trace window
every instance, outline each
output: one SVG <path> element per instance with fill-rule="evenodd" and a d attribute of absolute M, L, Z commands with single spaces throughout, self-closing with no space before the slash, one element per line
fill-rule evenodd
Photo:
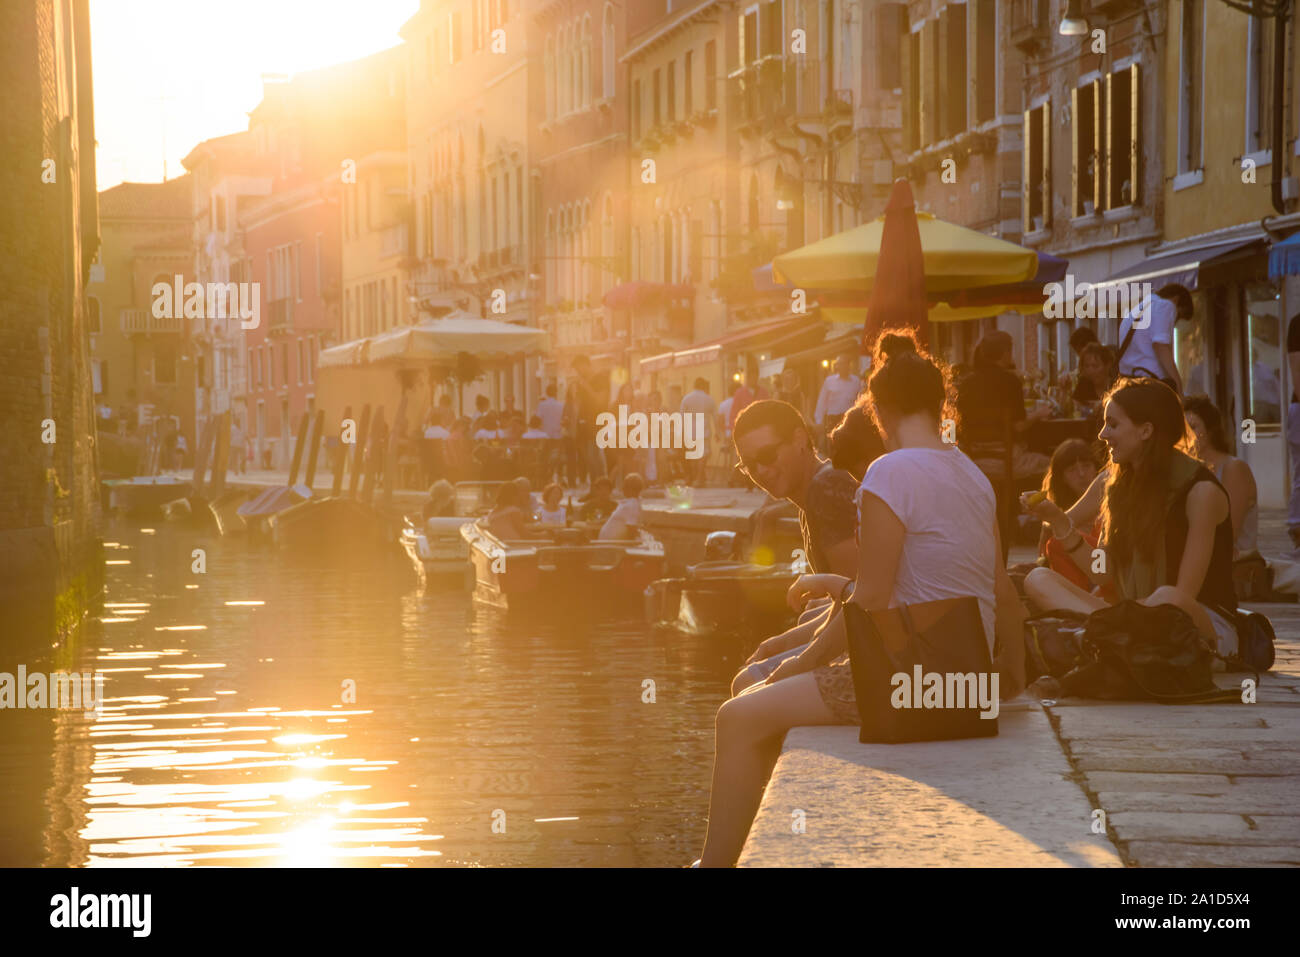
<path fill-rule="evenodd" d="M 683 116 L 688 119 L 694 112 L 693 95 L 693 71 L 694 51 L 688 50 L 685 54 L 683 65 L 683 93 L 684 97 Z"/>
<path fill-rule="evenodd" d="M 89 296 L 87 299 L 87 331 L 91 334 L 99 333 L 101 330 L 101 310 L 100 303 L 97 297 Z"/>
<path fill-rule="evenodd" d="M 717 106 L 718 69 L 717 56 L 717 46 L 715 40 L 708 40 L 705 46 L 705 105 L 707 110 L 715 110 Z"/>
<path fill-rule="evenodd" d="M 903 86 L 901 44 L 906 38 L 907 9 L 905 3 L 891 3 L 878 4 L 874 9 L 875 37 L 876 87 L 881 90 L 900 90 Z"/>
<path fill-rule="evenodd" d="M 591 73 L 591 22 L 589 16 L 584 18 L 582 30 L 581 63 L 580 102 L 583 109 L 588 108 L 591 103 L 592 78 Z"/>
<path fill-rule="evenodd" d="M 975 87 L 974 96 L 974 123 L 978 125 L 993 119 L 997 113 L 996 87 L 997 73 L 997 0 L 974 0 L 975 6 L 975 60 L 973 74 Z"/>
<path fill-rule="evenodd" d="M 302 301 L 301 288 L 301 278 L 300 259 L 301 241 L 299 240 L 294 242 L 291 248 L 291 267 L 293 298 L 297 301 Z"/>
<path fill-rule="evenodd" d="M 667 119 L 669 123 L 676 122 L 676 59 L 669 61 L 667 68 L 666 95 Z"/>
<path fill-rule="evenodd" d="M 448 47 L 449 63 L 454 65 L 460 62 L 463 50 L 462 25 L 462 16 L 461 11 L 457 10 L 448 15 Z"/>
<path fill-rule="evenodd" d="M 602 45 L 602 96 L 609 100 L 615 96 L 615 59 L 616 49 L 614 11 L 612 4 L 606 3 L 604 10 Z"/>
<path fill-rule="evenodd" d="M 1139 204 L 1140 198 L 1139 73 L 1137 63 L 1106 76 L 1106 101 L 1107 177 L 1106 196 L 1108 209 Z"/>
<path fill-rule="evenodd" d="M 1024 112 L 1023 177 L 1023 228 L 1026 233 L 1043 229 L 1050 225 L 1051 190 L 1050 185 L 1050 101 Z"/>
<path fill-rule="evenodd" d="M 940 72 L 938 64 L 940 51 L 940 34 L 938 20 L 931 20 L 924 23 L 921 30 L 921 95 L 920 112 L 921 146 L 927 146 L 938 141 L 942 136 L 943 123 L 941 117 L 939 94 L 940 86 Z"/>
<path fill-rule="evenodd" d="M 546 40 L 545 61 L 545 104 L 546 116 L 548 120 L 553 120 L 557 112 L 556 89 L 556 74 L 557 66 L 556 62 L 555 41 L 553 36 L 548 35 Z"/>
<path fill-rule="evenodd" d="M 480 8 L 482 0 L 473 0 L 472 7 L 471 36 L 473 50 L 478 51 L 481 47 L 481 33 Z"/>
<path fill-rule="evenodd" d="M 904 146 L 909 153 L 919 150 L 921 146 L 921 67 L 920 60 L 922 32 L 920 28 L 911 31 L 906 43 L 906 59 L 904 75 L 907 81 L 904 97 Z"/>
<path fill-rule="evenodd" d="M 302 339 L 297 339 L 297 378 L 299 386 L 304 384 L 305 368 L 304 344 Z"/>
<path fill-rule="evenodd" d="M 642 107 L 641 84 L 639 79 L 632 82 L 631 110 L 632 136 L 634 140 L 639 140 L 642 133 Z"/>
<path fill-rule="evenodd" d="M 967 4 L 950 4 L 943 9 L 939 22 L 940 52 L 938 60 L 939 74 L 939 106 L 942 111 L 940 119 L 941 137 L 945 139 L 953 137 L 964 131 L 967 125 L 967 55 L 966 32 Z"/>
<path fill-rule="evenodd" d="M 1103 159 L 1101 81 L 1097 79 L 1072 91 L 1073 138 L 1072 143 L 1072 192 L 1071 215 L 1076 217 L 1090 215 L 1104 208 L 1102 201 L 1102 169 Z"/>
<path fill-rule="evenodd" d="M 1179 126 L 1179 148 L 1178 171 L 1182 174 L 1202 169 L 1203 79 L 1203 0 L 1182 0 L 1181 7 Z"/>
<path fill-rule="evenodd" d="M 738 47 L 741 57 L 741 66 L 745 67 L 758 59 L 758 8 L 755 7 L 738 15 L 739 42 Z"/>
<path fill-rule="evenodd" d="M 658 127 L 661 123 L 661 69 L 654 69 L 652 76 L 652 118 L 654 127 Z"/>
<path fill-rule="evenodd" d="M 282 386 L 287 387 L 289 380 L 288 349 L 288 341 L 281 343 L 281 372 L 280 381 Z"/>
<path fill-rule="evenodd" d="M 1250 17 L 1248 23 L 1246 114 L 1246 138 L 1245 151 L 1249 154 L 1264 153 L 1270 149 L 1271 124 L 1273 91 L 1272 68 L 1275 20 Z"/>
<path fill-rule="evenodd" d="M 782 0 L 767 0 L 760 9 L 760 26 L 759 47 L 762 56 L 781 56 L 783 43 L 782 12 Z"/>
<path fill-rule="evenodd" d="M 1245 358 L 1249 363 L 1249 376 L 1242 379 L 1247 383 L 1246 403 L 1249 417 L 1262 426 L 1280 424 L 1282 341 L 1277 288 L 1270 283 L 1256 282 L 1245 286 L 1242 290 L 1245 302 L 1248 350 Z"/>
<path fill-rule="evenodd" d="M 323 271 L 322 251 L 323 237 L 319 232 L 315 234 L 315 293 L 319 298 L 323 292 L 323 281 L 322 277 Z"/>

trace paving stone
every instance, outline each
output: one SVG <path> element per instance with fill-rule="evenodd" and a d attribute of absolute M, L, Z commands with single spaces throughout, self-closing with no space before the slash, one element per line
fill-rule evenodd
<path fill-rule="evenodd" d="M 1166 751 L 1125 747 L 1108 747 L 1086 743 L 1072 743 L 1071 751 L 1078 767 L 1085 772 L 1096 770 L 1125 771 L 1175 772 L 1257 775 L 1261 774 L 1290 775 L 1300 774 L 1300 753 L 1293 751 L 1253 751 L 1248 756 L 1244 751 L 1219 748 L 1183 748 Z"/>
<path fill-rule="evenodd" d="M 1216 793 L 1209 794 L 1181 792 L 1143 791 L 1097 791 L 1097 803 L 1110 814 L 1132 811 L 1143 812 L 1218 812 L 1243 815 L 1269 815 L 1284 814 L 1297 810 L 1297 793 L 1294 785 L 1286 778 L 1287 788 L 1267 790 L 1257 784 L 1238 786 L 1229 785 Z"/>
<path fill-rule="evenodd" d="M 1127 845 L 1128 860 L 1133 864 L 1142 867 L 1239 867 L 1262 866 L 1300 866 L 1300 846 L 1264 846 L 1135 841 Z"/>
<path fill-rule="evenodd" d="M 1177 840 L 1193 843 L 1214 843 L 1259 845 L 1300 844 L 1300 815 L 1244 815 L 1236 813 L 1117 811 L 1107 815 L 1108 823 L 1121 841 Z"/>

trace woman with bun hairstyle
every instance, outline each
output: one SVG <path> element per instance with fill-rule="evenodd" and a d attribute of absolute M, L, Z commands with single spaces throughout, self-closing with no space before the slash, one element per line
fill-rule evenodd
<path fill-rule="evenodd" d="M 963 452 L 941 438 L 942 422 L 950 416 L 950 388 L 942 368 L 921 352 L 901 347 L 874 364 L 868 386 L 869 408 L 887 451 L 868 466 L 859 491 L 859 529 L 870 529 L 870 542 L 861 542 L 856 579 L 832 574 L 804 575 L 791 590 L 798 598 L 826 597 L 855 602 L 868 611 L 953 597 L 976 597 L 989 646 L 1001 648 L 995 656 L 1002 698 L 1014 697 L 1023 688 L 1023 608 L 1002 563 L 993 489 L 985 476 Z M 716 719 L 716 750 L 707 837 L 700 866 L 733 866 L 739 857 L 786 731 L 795 726 L 859 723 L 843 617 L 837 611 L 803 652 L 783 662 L 769 678 L 722 704 Z"/>

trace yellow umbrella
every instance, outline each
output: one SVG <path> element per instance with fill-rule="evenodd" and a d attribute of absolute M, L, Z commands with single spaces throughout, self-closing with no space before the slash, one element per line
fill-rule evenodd
<path fill-rule="evenodd" d="M 931 213 L 916 213 L 923 255 L 926 291 L 930 294 L 983 286 L 1018 283 L 1031 279 L 1039 269 L 1036 251 L 936 218 Z M 884 216 L 776 257 L 773 262 L 774 281 L 812 289 L 866 291 L 873 286 L 884 224 Z"/>
<path fill-rule="evenodd" d="M 933 323 L 971 320 L 1000 315 L 1007 312 L 1017 312 L 1027 315 L 1038 315 L 1042 313 L 1042 305 L 1022 304 L 999 304 L 955 307 L 942 302 L 929 305 L 928 320 Z M 862 324 L 865 318 L 866 306 L 822 305 L 819 309 L 820 317 L 834 323 L 845 323 Z"/>

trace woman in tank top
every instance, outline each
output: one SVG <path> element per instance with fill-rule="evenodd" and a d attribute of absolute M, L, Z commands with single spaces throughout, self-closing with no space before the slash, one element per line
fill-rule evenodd
<path fill-rule="evenodd" d="M 1194 454 L 1211 469 L 1228 495 L 1233 529 L 1234 559 L 1258 556 L 1258 528 L 1259 518 L 1256 482 L 1250 467 L 1246 462 L 1233 456 L 1221 415 L 1207 395 L 1193 395 L 1184 400 L 1185 418 L 1195 439 Z"/>

